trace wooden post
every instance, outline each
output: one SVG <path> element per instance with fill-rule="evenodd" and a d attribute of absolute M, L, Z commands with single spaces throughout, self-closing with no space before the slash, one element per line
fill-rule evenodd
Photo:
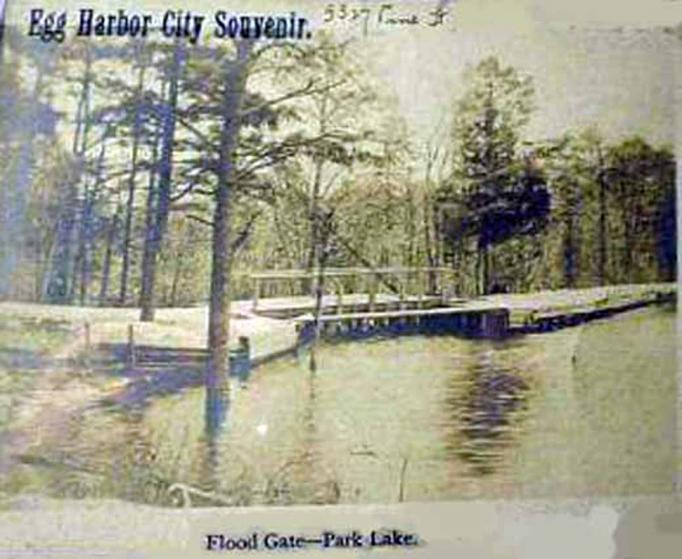
<path fill-rule="evenodd" d="M 91 332 L 90 323 L 85 321 L 84 326 L 84 350 L 87 355 L 90 351 L 91 347 Z"/>
<path fill-rule="evenodd" d="M 239 336 L 238 339 L 238 348 L 242 351 L 246 353 L 250 358 L 250 340 L 248 336 Z"/>
<path fill-rule="evenodd" d="M 437 275 L 440 291 L 441 303 L 444 304 L 447 302 L 446 283 L 444 276 L 443 270 L 439 269 Z"/>
<path fill-rule="evenodd" d="M 237 377 L 241 383 L 245 383 L 249 378 L 252 365 L 251 362 L 251 347 L 249 337 L 245 336 L 238 336 L 238 348 L 229 352 L 229 375 L 232 377 Z"/>
<path fill-rule="evenodd" d="M 343 315 L 343 296 L 344 292 L 342 280 L 341 282 L 340 278 L 337 282 L 337 314 L 341 315 L 342 313 Z"/>
<path fill-rule="evenodd" d="M 483 337 L 490 338 L 502 338 L 507 335 L 509 327 L 509 311 L 506 309 L 496 309 L 482 313 L 481 319 L 480 333 Z"/>
<path fill-rule="evenodd" d="M 400 275 L 398 274 L 397 276 L 399 280 L 399 309 L 404 311 L 405 307 L 405 288 L 406 288 L 405 284 L 409 279 L 409 273 L 407 273 L 404 281 L 400 281 Z"/>
<path fill-rule="evenodd" d="M 253 291 L 252 310 L 254 311 L 257 309 L 259 296 L 260 284 L 260 283 L 258 278 L 254 278 L 253 283 Z"/>
<path fill-rule="evenodd" d="M 91 328 L 89 322 L 84 322 L 84 337 L 83 360 L 83 365 L 89 366 L 90 362 L 91 342 Z"/>
<path fill-rule="evenodd" d="M 375 310 L 376 301 L 377 279 L 374 273 L 371 276 L 369 288 L 369 312 L 374 312 Z"/>
<path fill-rule="evenodd" d="M 417 309 L 423 309 L 423 302 L 425 287 L 423 280 L 423 275 L 420 271 L 417 275 Z"/>
<path fill-rule="evenodd" d="M 128 368 L 131 369 L 135 367 L 135 361 L 136 363 L 135 355 L 134 332 L 134 327 L 131 323 L 128 326 L 128 331 L 127 364 Z"/>

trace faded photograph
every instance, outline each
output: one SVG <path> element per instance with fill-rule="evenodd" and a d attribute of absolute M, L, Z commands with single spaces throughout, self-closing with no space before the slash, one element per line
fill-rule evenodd
<path fill-rule="evenodd" d="M 114 14 L 109 36 L 77 35 L 79 10 L 46 9 L 29 21 L 22 10 L 3 31 L 0 47 L 0 508 L 14 510 L 26 502 L 116 500 L 162 507 L 233 507 L 637 495 L 672 493 L 678 468 L 676 449 L 676 229 L 674 67 L 681 29 L 663 23 L 638 26 L 543 25 L 542 13 L 520 26 L 489 17 L 490 2 L 395 2 L 297 2 L 296 9 L 276 3 L 204 3 L 169 16 L 170 36 L 133 18 L 146 10 L 159 21 L 169 7 L 151 2 L 126 13 L 104 5 L 93 14 Z"/>

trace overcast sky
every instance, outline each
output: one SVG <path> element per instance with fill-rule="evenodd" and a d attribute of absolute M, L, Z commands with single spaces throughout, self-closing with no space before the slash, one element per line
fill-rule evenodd
<path fill-rule="evenodd" d="M 531 137 L 551 137 L 573 128 L 596 125 L 608 136 L 638 133 L 657 143 L 674 141 L 674 61 L 682 41 L 661 31 L 660 25 L 674 25 L 682 21 L 682 1 L 670 0 L 497 0 L 461 0 L 450 3 L 447 25 L 437 28 L 373 28 L 362 44 L 362 52 L 373 71 L 396 97 L 411 130 L 417 138 L 427 138 L 462 89 L 461 74 L 465 66 L 491 54 L 533 76 L 536 88 L 536 110 L 528 132 Z M 327 1 L 299 0 L 266 2 L 250 0 L 200 0 L 191 2 L 191 9 L 209 15 L 218 8 L 239 13 L 288 12 L 295 8 L 318 24 Z M 73 2 L 46 0 L 39 4 L 43 7 L 68 5 L 75 17 L 77 7 L 86 6 L 111 11 L 121 8 L 162 13 L 174 4 L 157 0 Z M 32 0 L 8 0 L 8 22 L 26 26 L 27 11 L 37 4 Z M 413 11 L 405 4 L 404 12 L 416 11 L 423 15 L 426 7 L 435 4 L 422 0 Z M 366 5 L 375 10 L 380 2 L 360 1 L 349 5 Z"/>
<path fill-rule="evenodd" d="M 528 131 L 532 137 L 551 137 L 573 128 L 596 124 L 609 137 L 637 132 L 656 142 L 674 140 L 674 49 L 678 40 L 657 30 L 627 30 L 619 31 L 536 27 L 521 33 L 494 32 L 460 29 L 456 31 L 406 33 L 379 41 L 373 41 L 376 71 L 394 88 L 400 99 L 403 110 L 414 127 L 426 130 L 434 126 L 445 110 L 462 91 L 461 75 L 464 67 L 492 54 L 533 77 L 536 90 L 536 109 Z"/>

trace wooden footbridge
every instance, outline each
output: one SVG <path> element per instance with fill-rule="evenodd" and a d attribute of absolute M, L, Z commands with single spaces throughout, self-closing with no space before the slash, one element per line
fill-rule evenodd
<path fill-rule="evenodd" d="M 427 334 L 457 334 L 469 337 L 502 338 L 509 333 L 509 309 L 490 306 L 481 306 L 477 308 L 465 307 L 447 307 L 427 309 L 409 309 L 375 312 L 364 312 L 319 316 L 320 333 L 324 338 L 339 337 L 349 337 L 354 338 L 367 337 L 379 334 L 386 335 Z M 306 315 L 294 319 L 299 335 L 299 340 L 305 342 L 313 339 L 315 331 L 315 318 L 311 315 Z"/>
<path fill-rule="evenodd" d="M 454 287 L 455 272 L 449 268 L 331 268 L 323 271 L 324 294 L 321 301 L 320 330 L 324 337 L 350 336 L 355 337 L 371 336 L 378 333 L 393 334 L 420 333 L 458 333 L 472 336 L 499 337 L 506 335 L 509 323 L 509 311 L 498 305 L 460 305 L 468 301 L 455 298 Z M 304 342 L 314 334 L 316 300 L 313 296 L 272 300 L 261 297 L 268 284 L 285 283 L 291 288 L 292 284 L 313 286 L 320 276 L 319 271 L 286 270 L 252 274 L 253 289 L 252 312 L 272 318 L 292 318 L 299 334 L 299 340 Z"/>
<path fill-rule="evenodd" d="M 269 284 L 285 283 L 289 286 L 309 287 L 319 280 L 319 271 L 308 272 L 300 270 L 270 271 L 250 275 L 253 285 L 252 313 L 268 317 L 293 320 L 300 342 L 310 341 L 318 328 L 322 337 L 367 337 L 379 334 L 395 335 L 406 334 L 452 334 L 470 337 L 502 338 L 511 334 L 541 332 L 579 324 L 637 308 L 674 299 L 676 286 L 668 284 L 632 285 L 507 295 L 496 295 L 472 299 L 457 298 L 455 291 L 455 271 L 448 268 L 331 268 L 324 271 L 324 289 L 319 317 L 315 317 L 316 299 L 310 295 L 281 298 L 261 298 Z"/>

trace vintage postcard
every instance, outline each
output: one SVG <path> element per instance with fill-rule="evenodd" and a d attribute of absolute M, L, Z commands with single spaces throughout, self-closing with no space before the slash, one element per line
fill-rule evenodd
<path fill-rule="evenodd" d="M 284 551 L 303 557 L 582 557 L 674 557 L 682 543 L 682 510 L 676 504 L 678 482 L 677 181 L 682 2 L 525 0 L 317 1 L 200 0 L 193 3 L 0 0 L 0 450 L 0 557 L 256 557 Z"/>

